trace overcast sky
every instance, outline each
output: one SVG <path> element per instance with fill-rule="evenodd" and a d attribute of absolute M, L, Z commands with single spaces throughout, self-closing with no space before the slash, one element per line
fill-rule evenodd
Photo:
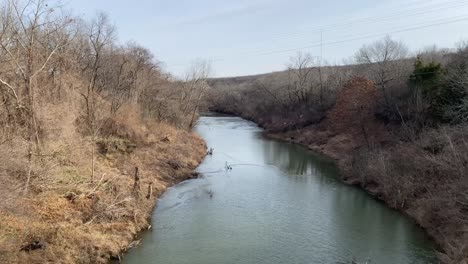
<path fill-rule="evenodd" d="M 440 47 L 453 48 L 457 42 L 468 39 L 468 0 L 328 0 L 324 1 L 306 0 L 153 0 L 64 0 L 66 5 L 71 8 L 75 14 L 87 18 L 92 18 L 99 11 L 107 12 L 118 30 L 119 40 L 123 43 L 132 40 L 150 49 L 158 59 L 166 64 L 166 70 L 176 75 L 182 74 L 195 59 L 211 60 L 215 76 L 236 76 L 270 72 L 284 69 L 290 57 L 300 51 L 310 52 L 314 56 L 320 56 L 322 43 L 323 58 L 331 64 L 339 64 L 354 54 L 359 47 L 389 34 L 395 39 L 403 41 L 414 51 L 435 44 Z"/>

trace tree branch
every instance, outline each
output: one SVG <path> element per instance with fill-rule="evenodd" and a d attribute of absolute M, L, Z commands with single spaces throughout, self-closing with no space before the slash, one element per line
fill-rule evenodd
<path fill-rule="evenodd" d="M 13 87 L 8 83 L 2 79 L 0 77 L 0 82 L 9 88 L 12 92 L 17 102 L 19 101 L 18 95 L 17 94 L 14 88 L 15 87 Z"/>
<path fill-rule="evenodd" d="M 57 50 L 61 45 L 62 44 L 58 44 L 54 49 L 49 55 L 46 60 L 41 67 L 41 68 L 36 71 L 31 77 L 32 78 L 33 78 L 38 74 L 43 71 L 46 66 L 51 58 L 55 53 Z"/>

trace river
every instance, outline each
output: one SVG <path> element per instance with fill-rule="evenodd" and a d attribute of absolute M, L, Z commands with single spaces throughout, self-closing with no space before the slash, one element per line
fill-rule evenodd
<path fill-rule="evenodd" d="M 130 264 L 154 263 L 161 264 L 221 264 L 225 263 L 260 264 L 290 263 L 295 264 L 326 264 L 349 263 L 354 260 L 364 264 L 369 259 L 376 264 L 420 264 L 436 263 L 434 245 L 421 229 L 403 215 L 390 209 L 361 190 L 341 183 L 338 178 L 338 171 L 333 162 L 300 146 L 263 138 L 261 129 L 252 123 L 236 117 L 202 117 L 195 129 L 215 152 L 208 157 L 198 169 L 202 176 L 198 179 L 187 181 L 171 188 L 161 197 L 153 216 L 153 229 L 143 234 L 141 238 L 142 244 L 124 256 L 123 263 Z M 226 162 L 233 170 L 225 170 Z"/>

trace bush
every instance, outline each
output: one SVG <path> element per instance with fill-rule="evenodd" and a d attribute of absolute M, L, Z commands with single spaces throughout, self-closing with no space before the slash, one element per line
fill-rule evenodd
<path fill-rule="evenodd" d="M 468 196 L 466 192 L 468 185 L 468 125 L 452 127 L 446 127 L 428 130 L 420 134 L 419 139 L 411 143 L 400 144 L 386 149 L 362 150 L 359 154 L 354 156 L 352 172 L 359 176 L 364 186 L 372 186 L 372 190 L 394 208 L 407 211 L 442 244 L 443 248 L 447 250 L 445 258 L 447 263 L 462 263 L 463 258 L 467 256 L 465 252 L 461 251 L 468 238 L 467 233 L 459 232 L 459 228 L 468 226 Z"/>
<path fill-rule="evenodd" d="M 409 83 L 412 90 L 412 97 L 414 99 L 414 113 L 425 116 L 424 120 L 429 118 L 439 123 L 441 122 L 458 123 L 468 121 L 468 86 L 466 81 L 468 80 L 468 66 L 465 59 L 467 53 L 466 48 L 460 50 L 454 54 L 451 60 L 444 69 L 440 63 L 431 62 L 425 63 L 422 58 L 418 56 L 415 63 L 415 67 L 413 72 L 409 79 Z M 417 100 L 422 96 L 422 101 Z"/>

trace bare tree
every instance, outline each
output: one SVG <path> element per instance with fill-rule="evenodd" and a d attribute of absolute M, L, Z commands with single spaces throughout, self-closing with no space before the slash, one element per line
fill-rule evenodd
<path fill-rule="evenodd" d="M 25 193 L 28 190 L 33 163 L 34 152 L 39 150 L 40 143 L 36 110 L 36 95 L 38 91 L 37 78 L 48 70 L 49 63 L 58 50 L 65 46 L 69 40 L 67 34 L 61 33 L 72 22 L 72 18 L 59 16 L 57 9 L 49 6 L 45 0 L 23 2 L 15 0 L 9 0 L 2 11 L 0 41 L 1 55 L 10 66 L 7 71 L 0 73 L 0 82 L 4 88 L 8 89 L 16 104 L 16 108 L 29 130 L 28 137 L 29 142 L 28 153 L 28 169 Z"/>
<path fill-rule="evenodd" d="M 159 65 L 153 61 L 153 56 L 147 49 L 131 43 L 121 47 L 111 49 L 105 53 L 106 66 L 104 67 L 100 78 L 102 87 L 101 90 L 106 94 L 106 98 L 111 102 L 111 115 L 116 115 L 118 110 L 126 103 L 130 103 L 137 104 L 140 93 L 148 86 L 152 84 L 152 79 L 160 77 L 159 72 Z"/>
<path fill-rule="evenodd" d="M 96 88 L 98 87 L 97 82 L 103 62 L 102 57 L 106 47 L 111 45 L 115 37 L 115 28 L 110 24 L 108 16 L 104 13 L 99 13 L 96 19 L 89 25 L 88 34 L 90 49 L 90 56 L 84 65 L 83 72 L 87 74 L 89 79 L 86 92 L 82 94 L 85 101 L 87 119 L 91 126 L 94 119 L 95 98 L 94 94 L 101 91 Z"/>
<path fill-rule="evenodd" d="M 203 97 L 209 88 L 209 85 L 207 81 L 211 73 L 211 65 L 206 61 L 199 60 L 193 63 L 189 70 L 186 73 L 183 85 L 183 89 L 181 98 L 180 103 L 181 108 L 184 115 L 189 114 L 191 117 L 188 125 L 189 129 L 193 127 L 195 120 L 196 114 L 200 106 L 201 101 Z"/>
<path fill-rule="evenodd" d="M 417 53 L 417 57 L 419 57 L 422 61 L 430 63 L 431 62 L 435 63 L 439 63 L 443 65 L 446 65 L 449 60 L 449 56 L 446 56 L 451 53 L 450 49 L 446 49 L 437 47 L 436 45 L 431 45 L 433 46 L 427 46 Z"/>
<path fill-rule="evenodd" d="M 386 105 L 390 107 L 390 95 L 388 89 L 392 82 L 396 81 L 400 77 L 401 71 L 398 66 L 399 61 L 407 57 L 408 53 L 408 48 L 402 43 L 393 40 L 388 36 L 383 39 L 375 42 L 373 44 L 364 46 L 356 53 L 355 58 L 357 62 L 368 68 L 370 77 L 382 91 Z"/>
<path fill-rule="evenodd" d="M 288 105 L 284 98 L 278 90 L 279 89 L 273 89 L 273 84 L 269 82 L 266 82 L 262 80 L 258 80 L 260 81 L 255 82 L 255 86 L 266 95 L 265 98 L 270 98 L 274 103 L 274 104 L 278 106 L 282 109 L 287 109 Z"/>
<path fill-rule="evenodd" d="M 317 58 L 312 56 L 308 53 L 298 52 L 295 56 L 290 58 L 290 63 L 288 66 L 288 83 L 287 87 L 289 100 L 293 104 L 302 104 L 311 103 L 311 100 L 315 98 L 318 99 L 318 103 L 322 109 L 324 107 L 325 95 L 327 82 L 323 71 L 322 62 Z"/>
<path fill-rule="evenodd" d="M 113 43 L 115 36 L 115 28 L 110 24 L 108 16 L 104 13 L 99 13 L 96 19 L 89 25 L 88 32 L 89 57 L 86 60 L 82 72 L 88 76 L 88 80 L 86 92 L 81 94 L 84 99 L 86 117 L 89 133 L 91 135 L 92 157 L 92 173 L 91 178 L 94 182 L 96 142 L 101 126 L 97 117 L 98 99 L 97 95 L 101 90 L 97 84 L 101 71 L 102 66 L 104 63 L 102 58 L 106 48 L 107 48 Z"/>
<path fill-rule="evenodd" d="M 289 82 L 287 87 L 289 100 L 296 103 L 306 103 L 309 99 L 310 93 L 312 89 L 313 69 L 315 62 L 314 58 L 308 53 L 298 52 L 296 56 L 290 58 L 290 63 L 288 67 L 288 78 Z"/>
<path fill-rule="evenodd" d="M 445 77 L 448 88 L 452 96 L 456 97 L 457 101 L 447 107 L 445 115 L 456 122 L 468 122 L 468 42 L 462 42 L 458 44 L 458 51 L 454 54 L 451 62 L 447 66 L 447 76 Z"/>

